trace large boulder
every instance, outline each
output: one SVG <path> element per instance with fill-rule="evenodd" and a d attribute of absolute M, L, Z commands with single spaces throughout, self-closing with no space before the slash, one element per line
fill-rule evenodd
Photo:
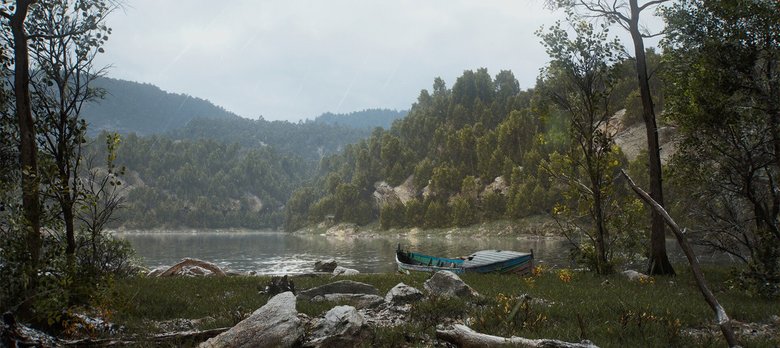
<path fill-rule="evenodd" d="M 367 325 L 366 319 L 353 306 L 336 306 L 326 313 L 324 317 L 315 326 L 311 334 L 311 340 L 304 345 L 311 347 L 336 347 L 340 348 L 362 346 L 371 333 Z"/>
<path fill-rule="evenodd" d="M 454 297 L 467 299 L 479 296 L 480 295 L 464 282 L 455 274 L 449 271 L 437 271 L 431 278 L 424 282 L 424 288 L 430 295 L 439 297 L 450 298 Z"/>
<path fill-rule="evenodd" d="M 385 302 L 395 305 L 405 304 L 421 300 L 424 296 L 422 292 L 413 287 L 407 285 L 403 283 L 396 284 L 396 286 L 389 290 L 385 297 Z"/>
<path fill-rule="evenodd" d="M 383 298 L 377 295 L 361 294 L 338 293 L 336 294 L 332 294 L 318 295 L 311 298 L 311 302 L 334 302 L 350 304 L 358 309 L 369 308 L 373 308 L 385 302 Z"/>
<path fill-rule="evenodd" d="M 319 295 L 334 294 L 361 294 L 378 295 L 378 291 L 374 286 L 359 282 L 348 280 L 342 280 L 302 291 L 298 294 L 298 298 L 304 300 L 309 300 Z"/>
<path fill-rule="evenodd" d="M 265 305 L 258 309 L 245 319 L 227 331 L 200 344 L 200 348 L 233 347 L 291 347 L 299 344 L 304 336 L 305 331 L 296 309 L 296 296 L 291 292 L 285 292 L 271 298 Z"/>

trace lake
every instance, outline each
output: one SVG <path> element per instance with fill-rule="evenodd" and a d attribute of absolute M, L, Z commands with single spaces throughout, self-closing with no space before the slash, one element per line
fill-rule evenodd
<path fill-rule="evenodd" d="M 278 232 L 241 231 L 219 232 L 201 231 L 185 232 L 136 231 L 114 233 L 119 237 L 128 240 L 148 267 L 176 264 L 185 256 L 212 262 L 227 269 L 245 272 L 253 271 L 259 274 L 299 273 L 311 271 L 315 260 L 335 259 L 341 266 L 356 269 L 364 273 L 379 273 L 396 271 L 395 251 L 399 243 L 405 248 L 430 254 L 445 256 L 466 256 L 477 250 L 492 249 L 513 250 L 527 252 L 533 249 L 537 261 L 559 264 L 568 264 L 568 245 L 563 240 L 539 238 L 503 238 L 499 237 L 479 238 L 463 238 L 421 235 L 336 237 L 332 236 Z"/>
<path fill-rule="evenodd" d="M 226 269 L 244 272 L 254 271 L 259 274 L 301 273 L 311 271 L 315 260 L 335 259 L 342 266 L 356 269 L 364 273 L 377 273 L 392 272 L 396 270 L 394 251 L 399 243 L 405 248 L 437 256 L 464 256 L 478 250 L 493 249 L 512 250 L 524 252 L 534 251 L 536 262 L 566 267 L 576 267 L 569 259 L 570 246 L 565 240 L 536 237 L 464 237 L 430 236 L 422 234 L 403 234 L 395 236 L 355 236 L 341 237 L 311 234 L 297 234 L 282 232 L 238 231 L 193 231 L 187 232 L 145 231 L 115 232 L 118 237 L 128 240 L 148 267 L 169 266 L 189 257 L 212 262 Z M 699 260 L 704 263 L 729 263 L 735 262 L 722 255 L 699 253 Z M 666 241 L 673 263 L 686 262 L 675 241 L 671 239 Z M 634 265 L 641 270 L 646 266 Z"/>

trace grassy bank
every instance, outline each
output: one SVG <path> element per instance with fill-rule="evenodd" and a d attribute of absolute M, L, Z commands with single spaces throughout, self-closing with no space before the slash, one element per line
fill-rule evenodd
<path fill-rule="evenodd" d="M 373 342 L 365 342 L 369 346 L 396 346 L 404 344 L 419 345 L 430 341 L 435 332 L 436 324 L 448 318 L 465 323 L 477 331 L 502 336 L 516 335 L 531 338 L 554 338 L 576 342 L 586 338 L 603 347 L 646 346 L 700 346 L 725 345 L 713 325 L 713 314 L 696 288 L 690 273 L 679 267 L 683 273 L 674 278 L 660 278 L 644 282 L 629 282 L 620 275 L 604 277 L 564 270 L 547 271 L 530 278 L 495 275 L 464 275 L 462 279 L 485 297 L 471 304 L 456 300 L 427 300 L 412 306 L 411 321 L 394 328 L 378 328 Z M 170 330 L 177 319 L 194 319 L 194 328 L 203 329 L 232 326 L 267 301 L 269 296 L 258 294 L 258 288 L 269 279 L 262 277 L 231 277 L 227 278 L 136 278 L 118 281 L 105 306 L 111 310 L 113 321 L 126 327 L 126 334 L 148 334 Z M 728 272 L 710 269 L 707 276 L 720 300 L 733 319 L 747 323 L 766 323 L 777 334 L 780 323 L 770 324 L 772 315 L 780 315 L 780 303 L 750 296 L 729 286 Z M 376 285 L 382 295 L 400 281 L 420 289 L 428 275 L 376 274 L 348 277 L 354 280 Z M 780 346 L 780 338 L 756 334 L 741 336 L 743 346 Z M 313 317 L 320 316 L 335 305 L 298 301 L 298 311 Z M 331 282 L 331 277 L 295 278 L 296 288 L 303 289 Z M 523 302 L 520 294 L 528 294 L 535 300 Z M 515 315 L 509 318 L 514 308 Z"/>

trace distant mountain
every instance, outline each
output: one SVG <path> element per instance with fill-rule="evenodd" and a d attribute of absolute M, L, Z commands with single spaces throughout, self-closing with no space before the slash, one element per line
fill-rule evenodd
<path fill-rule="evenodd" d="M 191 120 L 197 118 L 222 119 L 237 119 L 241 117 L 206 100 L 182 94 L 166 92 L 151 84 L 134 82 L 103 77 L 93 82 L 93 86 L 104 89 L 107 93 L 104 99 L 84 105 L 81 115 L 89 124 L 89 134 L 94 135 L 104 130 L 117 132 L 125 134 L 134 132 L 140 135 L 159 134 L 183 127 Z"/>
<path fill-rule="evenodd" d="M 367 110 L 357 111 L 345 114 L 335 114 L 328 112 L 321 115 L 315 118 L 313 122 L 334 125 L 339 125 L 354 128 L 371 130 L 377 127 L 381 127 L 385 129 L 390 129 L 394 121 L 405 117 L 408 111 L 404 110 L 376 109 L 365 109 Z"/>

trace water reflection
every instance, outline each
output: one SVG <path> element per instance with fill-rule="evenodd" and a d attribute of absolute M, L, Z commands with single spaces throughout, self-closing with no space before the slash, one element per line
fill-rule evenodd
<path fill-rule="evenodd" d="M 206 260 L 228 269 L 246 272 L 253 271 L 262 274 L 290 273 L 309 271 L 316 260 L 335 259 L 342 266 L 372 273 L 395 271 L 394 251 L 399 243 L 405 247 L 431 254 L 446 256 L 464 256 L 477 250 L 490 249 L 514 250 L 527 252 L 533 248 L 536 260 L 556 264 L 568 264 L 568 245 L 562 240 L 493 237 L 487 238 L 445 237 L 418 235 L 381 236 L 377 237 L 338 237 L 319 235 L 303 235 L 280 232 L 176 232 L 158 233 L 124 232 L 116 235 L 128 240 L 149 267 L 174 264 L 186 256 Z"/>

